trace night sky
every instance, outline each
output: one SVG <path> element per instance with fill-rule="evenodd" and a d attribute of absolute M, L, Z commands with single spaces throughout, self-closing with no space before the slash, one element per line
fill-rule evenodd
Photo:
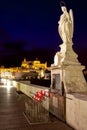
<path fill-rule="evenodd" d="M 2 0 L 4 1 L 0 1 L 0 66 L 4 65 L 7 67 L 15 66 L 19 66 L 21 65 L 21 61 L 25 58 L 28 60 L 35 60 L 35 58 L 37 58 L 43 62 L 47 61 L 49 65 L 53 63 L 53 58 L 55 54 L 59 49 L 59 45 L 63 42 L 62 41 L 58 33 L 58 23 L 60 16 L 62 12 L 60 6 L 60 0 Z M 66 5 L 68 10 L 71 8 L 73 9 L 74 19 L 74 32 L 73 41 L 74 45 L 73 47 L 75 51 L 79 54 L 79 57 L 78 57 L 80 61 L 83 65 L 87 65 L 87 14 L 87 9 L 85 1 L 67 0 L 65 0 Z"/>

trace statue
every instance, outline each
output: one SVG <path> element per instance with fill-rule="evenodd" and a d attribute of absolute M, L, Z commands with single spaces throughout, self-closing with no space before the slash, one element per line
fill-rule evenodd
<path fill-rule="evenodd" d="M 72 9 L 69 10 L 69 14 L 67 11 L 67 9 L 65 5 L 61 5 L 61 9 L 63 13 L 60 17 L 60 20 L 58 22 L 59 26 L 58 27 L 58 31 L 61 38 L 63 42 L 63 43 L 72 42 L 73 32 L 73 25 L 74 27 L 73 22 L 73 14 Z"/>

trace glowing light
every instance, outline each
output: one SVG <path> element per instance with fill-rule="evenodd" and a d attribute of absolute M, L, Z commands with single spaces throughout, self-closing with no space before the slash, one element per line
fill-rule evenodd
<path fill-rule="evenodd" d="M 8 92 L 9 92 L 12 86 L 11 85 L 11 81 L 7 80 L 7 84 L 6 87 Z"/>

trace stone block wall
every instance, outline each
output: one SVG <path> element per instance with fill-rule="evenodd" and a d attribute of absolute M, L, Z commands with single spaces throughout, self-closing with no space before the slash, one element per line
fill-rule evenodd
<path fill-rule="evenodd" d="M 87 95 L 82 94 L 78 94 L 76 93 L 74 94 L 67 94 L 66 97 L 66 123 L 70 125 L 72 127 L 77 130 L 87 130 Z"/>

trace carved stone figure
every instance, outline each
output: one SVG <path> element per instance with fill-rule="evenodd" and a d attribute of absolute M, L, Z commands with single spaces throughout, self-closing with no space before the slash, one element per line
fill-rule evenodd
<path fill-rule="evenodd" d="M 87 83 L 85 79 L 82 71 L 85 67 L 81 65 L 81 64 L 78 60 L 78 55 L 74 52 L 73 48 L 72 44 L 73 46 L 73 25 L 74 27 L 73 20 L 73 14 L 72 9 L 68 10 L 70 11 L 68 12 L 64 2 L 63 1 L 59 4 L 64 4 L 60 6 L 62 7 L 61 8 L 63 12 L 63 13 L 60 17 L 60 19 L 58 23 L 59 24 L 58 29 L 59 34 L 63 42 L 60 46 L 60 51 L 56 52 L 55 56 L 54 57 L 54 65 L 53 63 L 51 72 L 52 78 L 51 78 L 53 81 L 53 75 L 61 74 L 60 75 L 60 79 L 59 79 L 60 81 L 58 85 L 58 81 L 57 83 L 57 87 L 60 84 L 60 90 L 58 90 L 58 92 L 60 91 L 60 94 L 62 90 L 62 94 L 71 93 L 87 93 Z M 55 93 L 55 88 L 53 87 L 54 90 L 51 91 L 54 91 Z M 54 85 L 53 83 L 52 86 L 55 86 Z M 62 81 L 63 84 L 61 84 Z M 58 77 L 56 78 L 58 79 Z"/>
<path fill-rule="evenodd" d="M 72 42 L 73 32 L 73 25 L 74 27 L 73 22 L 73 14 L 72 9 L 69 10 L 69 14 L 67 11 L 67 10 L 66 6 L 61 6 L 61 9 L 63 13 L 60 17 L 60 20 L 58 22 L 59 26 L 58 27 L 58 31 L 61 38 L 64 44 L 65 43 L 68 42 L 66 43 Z"/>

